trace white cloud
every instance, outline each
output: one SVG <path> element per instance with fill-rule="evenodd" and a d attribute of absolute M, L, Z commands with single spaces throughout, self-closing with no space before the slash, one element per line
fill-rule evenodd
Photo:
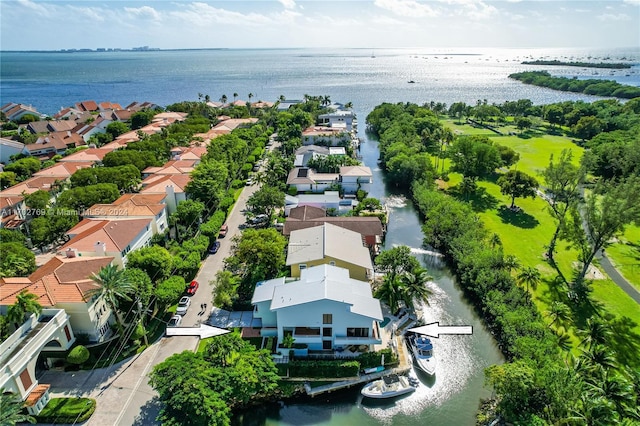
<path fill-rule="evenodd" d="M 471 19 L 486 19 L 498 14 L 498 9 L 492 5 L 487 4 L 482 0 L 438 0 L 439 2 L 447 4 L 454 7 L 450 10 L 453 15 L 464 16 Z"/>
<path fill-rule="evenodd" d="M 147 6 L 141 6 L 143 7 L 136 8 L 124 7 L 124 10 L 131 15 L 144 19 L 156 20 L 160 20 L 160 14 L 154 8 Z"/>
<path fill-rule="evenodd" d="M 374 5 L 380 8 L 391 11 L 393 13 L 399 16 L 416 18 L 425 17 L 434 17 L 439 15 L 438 11 L 427 5 L 414 0 L 375 0 Z"/>
<path fill-rule="evenodd" d="M 94 7 L 79 7 L 70 5 L 68 7 L 73 14 L 75 14 L 75 17 L 83 17 L 87 18 L 92 21 L 97 22 L 105 22 L 105 12 L 103 9 Z"/>
<path fill-rule="evenodd" d="M 51 15 L 50 10 L 49 8 L 35 2 L 28 0 L 18 0 L 18 4 L 31 10 L 42 16 L 48 17 Z"/>
<path fill-rule="evenodd" d="M 640 0 L 623 0 L 623 3 L 625 3 L 638 6 L 640 5 Z"/>
<path fill-rule="evenodd" d="M 629 15 L 622 13 L 618 14 L 607 14 L 599 15 L 597 18 L 602 21 L 627 21 L 631 19 Z"/>
<path fill-rule="evenodd" d="M 294 9 L 296 6 L 295 0 L 277 0 L 287 9 Z"/>
<path fill-rule="evenodd" d="M 268 24 L 273 21 L 266 16 L 256 13 L 243 14 L 238 12 L 217 8 L 201 2 L 195 2 L 187 5 L 183 10 L 170 12 L 174 16 L 180 18 L 191 25 L 206 26 L 213 24 L 247 25 L 251 26 Z"/>

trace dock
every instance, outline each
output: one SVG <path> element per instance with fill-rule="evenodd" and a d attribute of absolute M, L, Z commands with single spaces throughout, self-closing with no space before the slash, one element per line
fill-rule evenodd
<path fill-rule="evenodd" d="M 409 353 L 406 349 L 402 336 L 395 336 L 396 342 L 397 352 L 399 363 L 397 367 L 379 372 L 369 374 L 365 374 L 349 379 L 338 381 L 324 385 L 312 388 L 308 381 L 303 385 L 307 394 L 312 397 L 318 395 L 352 387 L 358 385 L 370 382 L 379 379 L 384 376 L 391 374 L 405 375 L 411 370 L 411 363 Z"/>

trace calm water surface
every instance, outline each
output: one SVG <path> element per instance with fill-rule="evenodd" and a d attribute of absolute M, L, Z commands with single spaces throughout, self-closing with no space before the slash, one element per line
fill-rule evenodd
<path fill-rule="evenodd" d="M 208 94 L 215 101 L 225 94 L 232 101 L 234 91 L 243 99 L 251 92 L 256 100 L 273 101 L 282 95 L 289 99 L 300 99 L 305 94 L 330 96 L 334 102 L 353 102 L 360 124 L 360 136 L 366 139 L 361 151 L 365 164 L 373 169 L 375 182 L 371 195 L 386 201 L 391 210 L 386 246 L 409 245 L 435 279 L 430 286 L 434 293 L 430 306 L 424 309 L 425 320 L 448 324 L 474 325 L 473 336 L 443 336 L 435 342 L 439 365 L 436 380 L 426 380 L 413 395 L 385 405 L 372 405 L 362 402 L 358 389 L 333 394 L 328 398 L 317 398 L 308 402 L 261 407 L 235 420 L 241 425 L 431 425 L 472 425 L 480 398 L 491 394 L 483 385 L 483 368 L 503 360 L 491 336 L 466 302 L 447 269 L 423 250 L 419 219 L 410 202 L 387 186 L 377 165 L 378 151 L 377 142 L 368 139 L 364 132 L 365 116 L 381 102 L 474 102 L 484 99 L 491 103 L 527 98 L 538 104 L 580 99 L 591 101 L 597 97 L 558 92 L 522 84 L 506 77 L 512 72 L 545 68 L 521 65 L 520 61 L 539 58 L 582 61 L 593 60 L 629 61 L 633 66 L 630 70 L 598 70 L 567 67 L 546 68 L 555 75 L 582 78 L 605 78 L 640 87 L 640 50 L 635 48 L 611 51 L 581 50 L 512 50 L 408 49 L 375 51 L 359 49 L 323 50 L 318 49 L 131 52 L 94 53 L 26 53 L 0 52 L 0 103 L 15 102 L 30 104 L 42 112 L 52 115 L 62 107 L 87 99 L 118 102 L 124 106 L 133 101 L 149 101 L 164 105 L 185 100 L 196 100 L 198 93 Z"/>

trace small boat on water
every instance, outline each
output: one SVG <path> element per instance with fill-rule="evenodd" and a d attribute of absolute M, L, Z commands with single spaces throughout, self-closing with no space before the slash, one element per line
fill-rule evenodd
<path fill-rule="evenodd" d="M 407 377 L 394 374 L 392 374 L 369 383 L 361 390 L 361 394 L 366 397 L 377 399 L 381 399 L 392 398 L 413 392 L 416 388 Z"/>
<path fill-rule="evenodd" d="M 430 339 L 424 335 L 416 334 L 408 335 L 408 341 L 416 362 L 416 366 L 429 375 L 434 375 L 436 370 L 436 359 L 433 352 L 433 345 Z"/>

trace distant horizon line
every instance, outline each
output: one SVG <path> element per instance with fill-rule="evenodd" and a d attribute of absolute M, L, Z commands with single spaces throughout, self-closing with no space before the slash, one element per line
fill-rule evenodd
<path fill-rule="evenodd" d="M 533 49 L 596 49 L 600 50 L 611 49 L 631 49 L 640 51 L 640 47 L 636 46 L 611 46 L 607 47 L 585 46 L 571 46 L 559 47 L 537 46 L 515 47 L 491 47 L 487 46 L 483 47 L 438 47 L 434 46 L 428 47 L 424 46 L 402 47 L 342 47 L 338 48 L 334 47 L 217 47 L 191 48 L 187 47 L 183 48 L 160 48 L 146 46 L 142 47 L 122 48 L 72 48 L 50 49 L 0 49 L 0 53 L 106 53 L 133 52 L 137 53 L 144 52 L 173 51 L 209 51 L 232 50 L 316 50 L 324 49 L 353 50 L 398 50 L 421 49 L 475 50 L 496 49 L 510 50 Z"/>

